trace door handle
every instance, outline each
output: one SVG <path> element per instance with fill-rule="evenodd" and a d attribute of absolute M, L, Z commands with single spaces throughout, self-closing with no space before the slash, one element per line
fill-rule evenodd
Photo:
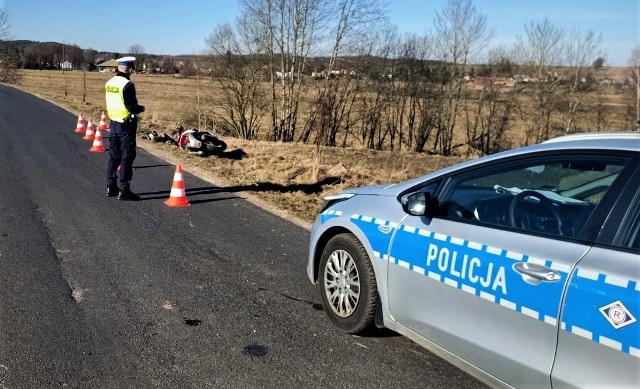
<path fill-rule="evenodd" d="M 561 279 L 561 275 L 557 272 L 547 267 L 537 264 L 522 262 L 518 262 L 513 265 L 513 270 L 521 274 L 524 281 L 532 285 L 537 285 L 543 282 L 557 282 Z"/>

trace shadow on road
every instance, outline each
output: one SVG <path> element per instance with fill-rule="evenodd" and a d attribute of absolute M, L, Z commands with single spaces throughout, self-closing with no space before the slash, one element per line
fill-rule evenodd
<path fill-rule="evenodd" d="M 229 192 L 241 192 L 245 191 L 262 192 L 272 191 L 282 193 L 288 193 L 301 191 L 307 194 L 318 194 L 322 192 L 322 187 L 325 185 L 334 185 L 342 183 L 342 179 L 338 177 L 328 177 L 313 184 L 295 184 L 285 185 L 266 182 L 259 182 L 251 185 L 233 186 L 220 188 L 220 191 Z"/>
<path fill-rule="evenodd" d="M 173 166 L 175 165 L 165 164 L 157 164 L 155 165 L 149 165 L 143 166 L 145 165 L 139 166 L 133 166 L 133 169 L 142 169 L 160 167 L 164 167 Z"/>
<path fill-rule="evenodd" d="M 301 191 L 307 194 L 321 194 L 323 185 L 335 185 L 341 183 L 343 179 L 336 177 L 328 177 L 313 184 L 298 184 L 284 185 L 267 182 L 260 182 L 255 184 L 224 187 L 219 187 L 211 186 L 207 187 L 189 188 L 185 189 L 185 196 L 195 196 L 222 193 L 231 193 L 248 191 L 255 192 L 262 192 L 273 191 L 281 193 L 289 193 Z M 171 190 L 139 193 L 143 200 L 167 199 L 170 196 Z M 197 200 L 189 200 L 190 204 L 194 204 L 238 198 L 240 196 L 232 196 L 230 197 L 205 199 Z M 138 168 L 143 168 L 161 166 L 169 166 L 167 165 L 154 165 Z"/>

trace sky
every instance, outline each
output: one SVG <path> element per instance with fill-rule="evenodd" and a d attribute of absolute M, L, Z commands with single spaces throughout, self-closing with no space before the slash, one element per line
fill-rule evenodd
<path fill-rule="evenodd" d="M 0 8 L 5 7 L 9 16 L 10 32 L 14 38 L 44 42 L 52 41 L 77 45 L 83 49 L 90 48 L 100 51 L 124 53 L 133 45 L 141 45 L 146 53 L 173 55 L 203 53 L 206 49 L 205 41 L 216 27 L 224 23 L 233 23 L 240 13 L 239 0 L 233 0 L 0 0 Z M 525 36 L 525 24 L 547 18 L 555 25 L 566 30 L 577 29 L 584 32 L 590 29 L 602 36 L 601 50 L 608 66 L 628 66 L 633 48 L 640 44 L 640 0 L 474 0 L 474 4 L 479 13 L 487 16 L 488 27 L 495 33 L 491 45 L 511 46 L 518 36 Z M 447 0 L 388 0 L 388 19 L 402 33 L 426 34 L 432 27 L 433 16 L 445 7 Z"/>

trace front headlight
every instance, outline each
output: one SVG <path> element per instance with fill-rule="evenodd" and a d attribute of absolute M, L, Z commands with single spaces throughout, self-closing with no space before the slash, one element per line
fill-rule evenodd
<path fill-rule="evenodd" d="M 328 196 L 323 199 L 324 200 L 320 213 L 324 212 L 327 209 L 333 205 L 339 202 L 344 201 L 351 198 L 355 196 L 355 194 L 353 193 L 339 193 L 339 194 Z"/>

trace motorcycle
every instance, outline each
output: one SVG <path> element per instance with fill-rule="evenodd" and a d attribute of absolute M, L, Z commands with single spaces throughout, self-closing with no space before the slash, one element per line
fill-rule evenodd
<path fill-rule="evenodd" d="M 178 146 L 190 153 L 202 156 L 219 155 L 226 150 L 227 144 L 211 132 L 201 131 L 195 128 L 187 130 L 181 125 L 178 129 L 174 138 L 177 142 Z"/>

